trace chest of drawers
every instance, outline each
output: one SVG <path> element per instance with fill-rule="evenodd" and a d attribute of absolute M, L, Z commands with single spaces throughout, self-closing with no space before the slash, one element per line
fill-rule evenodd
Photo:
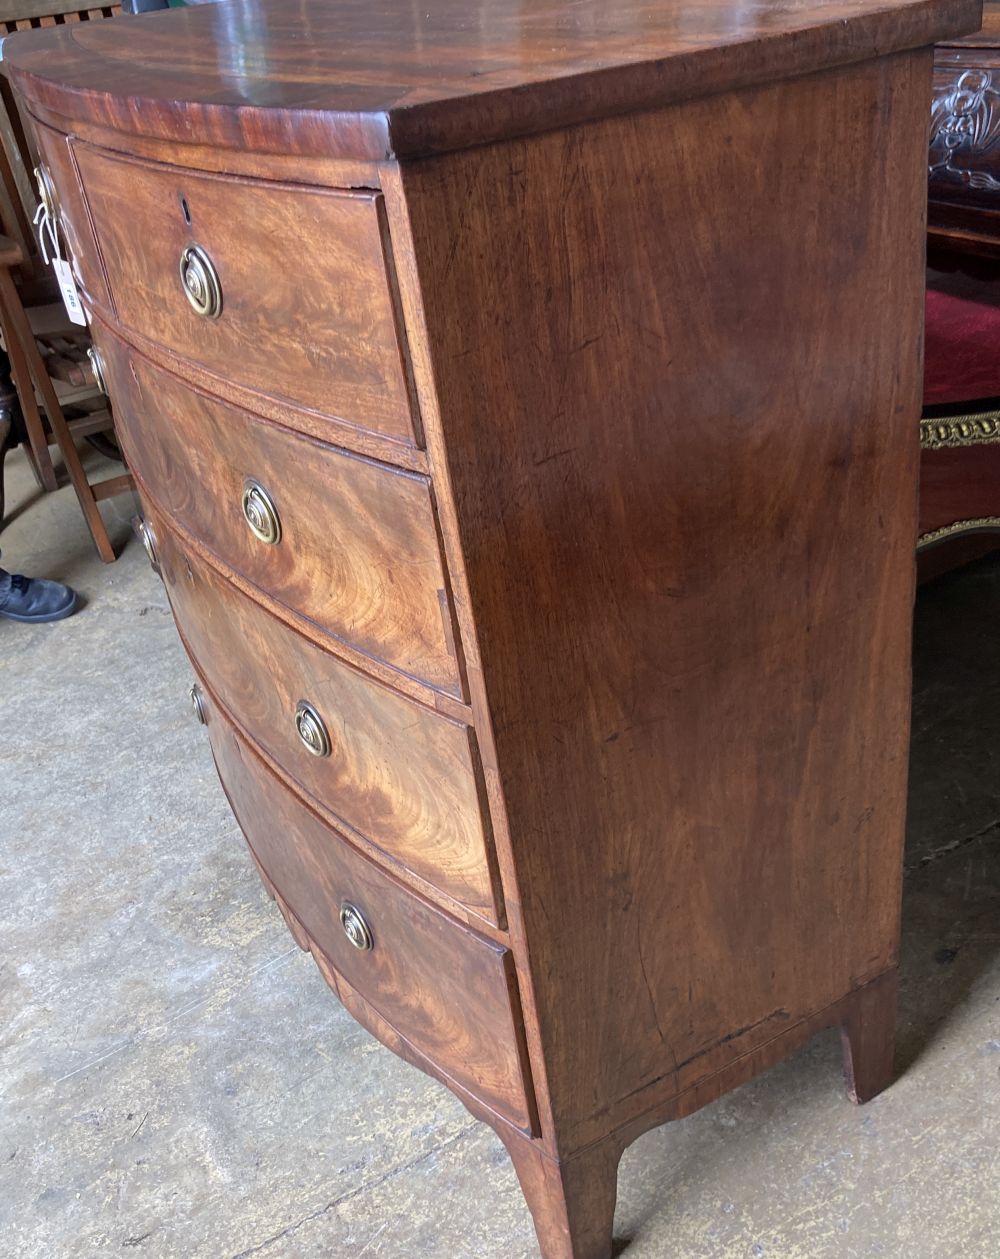
<path fill-rule="evenodd" d="M 891 1080 L 907 742 L 917 460 L 926 146 L 932 43 L 974 29 L 979 10 L 966 0 L 740 5 L 734 3 L 406 5 L 394 0 L 287 6 L 275 0 L 231 0 L 216 6 L 12 38 L 3 51 L 36 126 L 126 452 L 145 505 L 144 537 L 198 678 L 192 693 L 226 791 L 269 892 L 346 1007 L 388 1046 L 449 1085 L 510 1149 L 546 1259 L 609 1259 L 618 1158 L 639 1132 L 693 1110 L 781 1059 L 819 1028 L 841 1026 L 853 1095 L 863 1101 Z"/>

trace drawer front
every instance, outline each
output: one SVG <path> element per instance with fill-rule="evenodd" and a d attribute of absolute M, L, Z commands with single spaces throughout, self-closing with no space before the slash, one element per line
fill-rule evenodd
<path fill-rule="evenodd" d="M 217 176 L 122 157 L 79 143 L 74 147 L 117 315 L 125 325 L 223 377 L 251 389 L 408 444 L 416 442 L 401 333 L 389 275 L 381 195 L 373 192 L 343 192 Z M 199 314 L 185 293 L 181 264 L 195 291 L 217 290 L 220 314 Z"/>
<path fill-rule="evenodd" d="M 293 779 L 364 841 L 475 914 L 495 924 L 499 922 L 492 875 L 492 854 L 480 787 L 481 776 L 471 729 L 434 713 L 383 686 L 314 645 L 236 589 L 205 562 L 186 551 L 162 519 L 148 511 L 162 573 L 180 631 L 206 679 L 245 730 Z M 320 722 L 318 754 L 307 746 L 300 731 L 316 734 Z M 308 723 L 299 708 L 308 703 Z"/>
<path fill-rule="evenodd" d="M 390 469 L 259 419 L 197 391 L 137 355 L 99 324 L 93 327 L 107 369 L 118 428 L 131 465 L 168 512 L 224 562 L 281 603 L 348 644 L 441 691 L 460 696 L 461 686 L 451 632 L 450 608 L 429 483 L 425 477 Z M 265 541 L 255 534 L 242 505 L 248 490 L 255 496 L 246 509 L 260 525 L 260 512 L 277 523 L 277 541 Z"/>
<path fill-rule="evenodd" d="M 65 252 L 71 260 L 77 277 L 90 300 L 107 304 L 107 293 L 88 214 L 73 162 L 68 137 L 48 127 L 36 123 L 34 127 L 38 144 L 40 164 L 48 173 L 55 189 L 61 241 Z"/>
<path fill-rule="evenodd" d="M 207 696 L 209 729 L 219 774 L 247 840 L 266 877 L 336 973 L 348 982 L 400 1035 L 443 1072 L 522 1129 L 531 1127 L 521 1022 L 510 951 L 479 936 L 421 900 L 349 846 L 280 781 L 214 709 Z M 372 946 L 361 950 L 350 942 L 340 919 L 345 905 L 356 909 L 355 938 Z"/>

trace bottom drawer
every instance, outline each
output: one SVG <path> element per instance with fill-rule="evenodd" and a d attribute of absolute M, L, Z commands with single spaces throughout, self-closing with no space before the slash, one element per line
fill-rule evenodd
<path fill-rule="evenodd" d="M 433 1070 L 463 1087 L 496 1113 L 528 1132 L 534 1127 L 519 1005 L 510 951 L 463 926 L 414 895 L 355 850 L 288 788 L 235 732 L 207 695 L 204 707 L 219 776 L 249 844 L 266 877 L 335 974 L 342 977 Z"/>

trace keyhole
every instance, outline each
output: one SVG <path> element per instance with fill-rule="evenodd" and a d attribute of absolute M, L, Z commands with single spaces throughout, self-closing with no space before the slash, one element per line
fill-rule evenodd
<path fill-rule="evenodd" d="M 185 222 L 189 227 L 191 224 L 191 217 L 189 207 L 186 199 L 182 197 L 181 200 L 181 207 Z"/>

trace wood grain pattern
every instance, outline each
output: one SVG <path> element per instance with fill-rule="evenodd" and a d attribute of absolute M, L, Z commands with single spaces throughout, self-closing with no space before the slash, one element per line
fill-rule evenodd
<path fill-rule="evenodd" d="M 425 451 L 373 432 L 356 428 L 332 417 L 288 406 L 276 399 L 256 392 L 230 379 L 223 379 L 190 359 L 182 358 L 169 348 L 134 329 L 126 330 L 96 308 L 91 310 L 92 322 L 105 328 L 113 327 L 116 334 L 151 364 L 184 380 L 203 392 L 251 413 L 312 437 L 318 441 L 410 471 L 427 474 L 429 466 Z"/>
<path fill-rule="evenodd" d="M 431 686 L 460 698 L 462 689 L 451 624 L 452 616 L 428 480 L 361 459 L 261 420 L 194 389 L 135 354 L 102 323 L 94 321 L 95 340 L 103 354 L 121 436 L 137 474 L 155 490 L 158 503 L 226 563 L 295 612 L 333 636 Z M 258 479 L 272 498 L 281 522 L 281 541 L 271 546 L 254 537 L 242 515 L 241 501 L 246 478 Z"/>
<path fill-rule="evenodd" d="M 213 690 L 224 696 L 239 724 L 305 789 L 349 827 L 411 871 L 494 924 L 500 921 L 493 891 L 488 835 L 481 812 L 478 761 L 472 732 L 379 685 L 295 633 L 241 593 L 180 545 L 166 522 L 146 505 L 153 524 L 161 568 L 182 637 Z M 318 759 L 305 749 L 296 732 L 294 714 L 300 699 L 312 703 L 327 724 L 333 749 L 328 757 Z"/>
<path fill-rule="evenodd" d="M 920 210 L 901 218 L 897 206 L 922 204 L 930 55 L 894 59 L 652 114 L 401 167 L 434 379 L 418 378 L 434 464 L 446 460 L 476 627 L 517 884 L 505 890 L 515 941 L 523 929 L 558 1151 L 566 1157 L 896 963 L 909 703 L 909 633 L 913 589 L 923 243 Z M 876 290 L 894 313 L 891 329 L 865 296 Z"/>
<path fill-rule="evenodd" d="M 115 130 L 183 142 L 194 133 L 217 145 L 268 153 L 399 159 L 498 140 L 744 86 L 918 47 L 976 28 L 979 0 L 898 0 L 862 6 L 843 0 L 769 0 L 749 6 L 726 0 L 658 0 L 581 0 L 570 6 L 560 0 L 436 0 L 418 7 L 395 0 L 344 0 L 337 4 L 288 5 L 285 0 L 232 0 L 228 3 L 143 16 L 142 25 L 89 24 L 64 35 L 57 31 L 12 37 L 3 52 L 23 92 L 67 117 L 87 116 Z"/>
<path fill-rule="evenodd" d="M 617 1194 L 617 1169 L 623 1148 L 615 1142 L 604 1142 L 590 1147 L 569 1161 L 559 1162 L 549 1157 L 539 1147 L 501 1132 L 512 1159 L 522 1190 L 534 1217 L 542 1255 L 547 1259 L 608 1259 Z"/>
<path fill-rule="evenodd" d="M 464 928 L 402 887 L 355 851 L 281 784 L 213 708 L 209 709 L 209 728 L 219 773 L 253 853 L 276 890 L 333 968 L 420 1051 L 517 1127 L 530 1131 L 532 1123 L 529 1088 L 522 1069 L 520 1015 L 512 1003 L 509 951 Z M 375 948 L 363 953 L 350 944 L 339 922 L 339 908 L 347 901 L 361 910 L 371 929 Z"/>
<path fill-rule="evenodd" d="M 191 170 L 318 187 L 373 190 L 380 189 L 379 175 L 380 163 L 371 159 L 337 158 L 325 153 L 313 156 L 284 153 L 260 153 L 250 149 L 226 149 L 213 146 L 193 132 L 184 139 L 168 141 L 129 133 L 126 144 L 129 155 Z M 76 141 L 107 150 L 121 150 L 123 143 L 123 134 L 82 116 L 74 116 L 69 127 Z M 67 131 L 68 119 L 49 110 L 37 99 L 32 99 L 30 112 L 25 102 L 21 107 L 39 124 L 60 132 Z M 219 4 L 225 0 L 210 0 Z"/>
<path fill-rule="evenodd" d="M 649 1126 L 688 1114 L 780 1060 L 822 1027 L 842 1027 L 851 1093 L 862 1101 L 891 1080 L 908 724 L 931 43 L 974 28 L 979 6 L 960 0 L 845 5 L 841 0 L 561 2 L 353 0 L 314 6 L 232 2 L 148 19 L 132 39 L 94 31 L 13 41 L 13 73 L 36 115 L 65 122 L 108 188 L 94 215 L 126 225 L 125 160 L 98 154 L 82 137 L 166 161 L 135 165 L 143 189 L 202 178 L 220 191 L 207 220 L 236 251 L 247 180 L 205 178 L 174 167 L 194 152 L 200 164 L 286 178 L 282 204 L 327 202 L 306 182 L 331 161 L 379 185 L 381 275 L 401 314 L 427 451 L 392 436 L 409 467 L 430 477 L 471 708 L 447 722 L 301 636 L 229 580 L 198 542 L 180 542 L 154 513 L 165 577 L 180 627 L 205 684 L 219 766 L 279 908 L 350 1010 L 396 1051 L 444 1079 L 507 1143 L 533 1213 L 544 1259 L 610 1259 L 617 1158 Z M 360 895 L 394 961 L 375 980 L 357 957 L 334 956 L 345 858 L 379 867 Z M 129 338 L 154 324 L 159 244 L 134 229 L 128 266 L 143 286 Z M 332 756 L 309 758 L 291 724 L 298 700 L 311 700 L 331 731 Z M 288 427 L 320 423 L 320 410 L 287 413 L 270 385 L 258 408 Z M 173 333 L 156 360 L 205 387 L 203 353 L 175 363 Z M 196 451 L 223 441 L 214 411 L 187 430 Z M 475 934 L 421 902 L 447 895 L 456 914 L 483 915 Z M 164 456 L 146 487 L 155 502 L 172 475 Z M 259 243 L 265 282 L 280 260 L 272 241 Z M 348 226 L 330 248 L 371 250 Z M 271 448 L 259 452 L 278 471 L 300 466 Z M 291 281 L 270 317 L 289 319 Z M 149 386 L 134 413 L 155 413 Z"/>
<path fill-rule="evenodd" d="M 416 441 L 404 360 L 387 272 L 378 194 L 248 181 L 131 160 L 77 144 L 75 154 L 92 214 L 117 316 L 125 326 L 145 332 L 181 354 L 258 391 L 406 442 Z M 208 320 L 192 311 L 181 286 L 178 267 L 183 250 L 194 242 L 207 252 L 219 274 L 223 295 L 222 315 Z"/>

